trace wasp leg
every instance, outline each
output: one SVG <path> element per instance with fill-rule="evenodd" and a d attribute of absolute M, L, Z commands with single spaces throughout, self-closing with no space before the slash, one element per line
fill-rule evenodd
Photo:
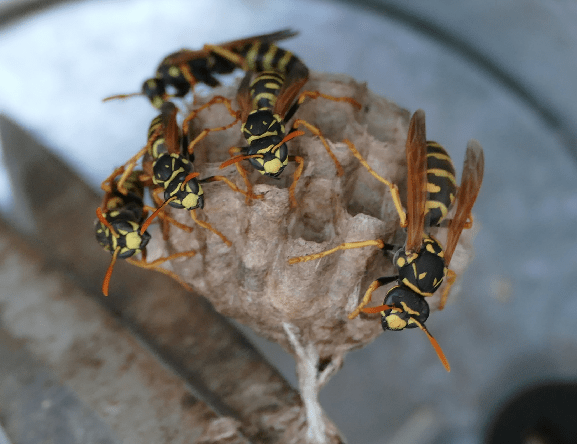
<path fill-rule="evenodd" d="M 354 311 L 350 314 L 348 316 L 349 319 L 354 319 L 362 311 L 364 307 L 370 303 L 373 292 L 380 287 L 394 281 L 398 279 L 398 276 L 391 276 L 387 277 L 380 278 L 372 282 L 368 288 L 361 302 Z"/>
<path fill-rule="evenodd" d="M 407 226 L 407 221 L 406 214 L 402 206 L 398 189 L 397 185 L 390 182 L 379 175 L 371 168 L 351 141 L 345 138 L 344 142 L 346 143 L 353 154 L 368 171 L 372 175 L 377 179 L 389 187 L 395 207 L 399 215 L 400 221 L 400 226 L 403 228 Z"/>
<path fill-rule="evenodd" d="M 161 219 L 165 219 L 167 223 L 171 224 L 184 231 L 189 233 L 194 231 L 194 227 L 189 226 L 181 223 L 176 220 L 167 214 L 165 213 L 161 213 L 157 215 Z M 157 209 L 156 208 L 148 206 L 144 206 L 144 210 L 153 212 Z"/>
<path fill-rule="evenodd" d="M 289 197 L 292 208 L 296 208 L 297 204 L 295 193 L 297 183 L 302 173 L 304 166 L 304 159 L 299 156 L 288 156 L 288 160 L 296 162 L 298 165 L 293 174 L 293 181 L 289 189 Z"/>
<path fill-rule="evenodd" d="M 194 110 L 187 116 L 183 122 L 183 130 L 185 135 L 188 135 L 189 127 L 189 123 L 203 110 L 215 104 L 220 103 L 225 105 L 230 115 L 236 119 L 232 123 L 220 127 L 203 129 L 197 137 L 189 143 L 187 148 L 189 155 L 192 155 L 194 151 L 194 147 L 211 132 L 220 131 L 228 129 L 235 125 L 240 119 L 239 114 L 233 110 L 230 100 L 222 96 L 214 96 L 209 102 Z"/>
<path fill-rule="evenodd" d="M 204 228 L 209 230 L 219 236 L 227 246 L 231 246 L 232 244 L 224 235 L 214 228 L 207 222 L 202 221 L 198 219 L 196 214 L 196 210 L 190 210 L 190 214 L 192 219 L 200 226 Z"/>
<path fill-rule="evenodd" d="M 221 181 L 228 185 L 233 191 L 238 192 L 244 195 L 250 199 L 261 199 L 265 196 L 262 194 L 256 195 L 242 190 L 239 188 L 227 178 L 224 176 L 213 176 L 200 180 L 199 183 L 219 181 Z"/>
<path fill-rule="evenodd" d="M 194 251 L 187 251 L 185 252 L 176 253 L 166 257 L 158 259 L 149 263 L 144 260 L 146 259 L 138 260 L 131 258 L 126 259 L 126 261 L 133 265 L 143 268 L 147 269 L 151 269 L 158 272 L 162 273 L 170 277 L 175 280 L 181 285 L 188 291 L 193 291 L 193 289 L 187 284 L 175 273 L 169 270 L 168 270 L 158 266 L 165 262 L 170 260 L 175 259 L 182 257 L 192 257 L 197 253 Z"/>
<path fill-rule="evenodd" d="M 146 145 L 135 155 L 131 158 L 129 160 L 124 166 L 125 170 L 120 178 L 117 183 L 117 188 L 122 194 L 127 195 L 128 191 L 124 186 L 124 184 L 134 169 L 138 161 L 149 149 L 151 145 L 152 141 L 156 139 L 156 137 L 162 130 L 161 128 L 157 128 L 149 138 Z"/>
<path fill-rule="evenodd" d="M 342 176 L 344 173 L 344 171 L 338 160 L 332 151 L 326 140 L 319 129 L 311 124 L 301 119 L 296 119 L 293 124 L 291 131 L 295 130 L 300 124 L 304 126 L 315 135 L 319 137 L 325 148 L 327 152 L 335 164 L 337 171 L 337 176 Z"/>
<path fill-rule="evenodd" d="M 235 163 L 237 170 L 239 174 L 242 178 L 245 183 L 247 189 L 246 192 L 246 204 L 248 205 L 255 194 L 252 191 L 252 185 L 248 177 L 248 171 L 238 163 Z M 242 151 L 239 147 L 231 147 L 229 150 L 229 154 L 232 158 L 236 154 Z"/>
<path fill-rule="evenodd" d="M 456 280 L 456 273 L 452 270 L 448 269 L 446 276 L 446 279 L 447 283 L 442 295 L 440 303 L 438 308 L 439 310 L 443 310 L 446 303 L 452 286 Z"/>
<path fill-rule="evenodd" d="M 307 97 L 315 99 L 320 97 L 324 98 L 328 100 L 337 101 L 342 101 L 347 102 L 359 110 L 363 107 L 354 99 L 350 97 L 337 97 L 324 94 L 317 91 L 305 91 L 300 94 L 298 101 L 298 105 L 302 104 Z"/>
<path fill-rule="evenodd" d="M 291 265 L 298 263 L 307 261 L 314 260 L 321 258 L 341 250 L 360 248 L 368 246 L 376 246 L 381 249 L 385 247 L 385 243 L 381 240 L 366 240 L 368 241 L 349 242 L 338 245 L 338 246 L 326 251 L 304 256 L 294 257 L 290 258 L 288 262 Z"/>
<path fill-rule="evenodd" d="M 106 192 L 105 193 L 109 194 L 113 192 L 113 188 L 112 184 L 117 176 L 123 173 L 125 168 L 126 167 L 122 166 L 117 168 L 101 183 L 101 189 Z"/>
<path fill-rule="evenodd" d="M 156 207 L 155 211 L 159 208 L 164 204 L 164 200 L 158 195 L 164 192 L 163 188 L 158 187 L 151 191 L 151 195 Z M 164 241 L 168 241 L 169 237 L 169 231 L 168 220 L 161 218 L 161 229 Z M 160 218 L 160 213 L 159 216 Z"/>

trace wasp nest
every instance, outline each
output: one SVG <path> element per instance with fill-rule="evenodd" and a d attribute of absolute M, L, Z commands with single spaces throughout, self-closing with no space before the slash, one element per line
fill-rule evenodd
<path fill-rule="evenodd" d="M 157 235 L 149 247 L 149 258 L 187 250 L 198 251 L 194 257 L 172 261 L 170 266 L 187 283 L 211 302 L 218 311 L 250 327 L 264 337 L 280 344 L 297 358 L 297 371 L 304 399 L 315 394 L 333 372 L 338 369 L 346 352 L 369 343 L 382 332 L 379 315 L 362 315 L 350 321 L 346 316 L 356 308 L 369 284 L 377 277 L 395 275 L 391 254 L 373 247 L 341 251 L 315 261 L 289 265 L 288 258 L 326 250 L 344 242 L 378 239 L 401 247 L 406 239 L 388 188 L 368 173 L 342 140 L 349 139 L 378 174 L 399 186 L 401 197 L 406 195 L 406 161 L 405 144 L 410 113 L 369 91 L 345 75 L 312 74 L 304 89 L 341 97 L 352 97 L 362 105 L 361 111 L 346 102 L 335 102 L 321 98 L 305 100 L 294 117 L 308 121 L 320 129 L 344 170 L 341 177 L 319 138 L 308 131 L 288 142 L 289 154 L 304 157 L 304 171 L 296 186 L 297 207 L 290 207 L 289 191 L 295 166 L 291 161 L 279 179 L 262 176 L 245 161 L 255 193 L 264 195 L 247 203 L 243 195 L 232 190 L 223 182 L 204 183 L 205 207 L 196 213 L 233 242 L 229 247 L 214 233 L 198 226 L 190 234 L 172 225 L 166 243 Z M 234 165 L 219 170 L 219 165 L 229 158 L 228 148 L 246 146 L 239 124 L 227 130 L 212 133 L 195 147 L 195 167 L 201 178 L 223 174 L 240 188 L 246 188 Z M 223 105 L 217 104 L 200 113 L 192 122 L 191 131 L 197 135 L 202 129 L 218 127 L 231 122 L 231 117 Z M 459 274 L 470 258 L 470 236 L 466 229 L 450 267 Z M 195 226 L 186 210 L 170 209 L 171 215 L 182 223 Z M 236 110 L 235 88 L 221 88 L 216 92 L 229 98 Z M 381 305 L 387 288 L 374 292 L 372 305 Z M 433 310 L 436 306 L 443 287 L 429 301 Z M 316 405 L 310 402 L 307 406 L 310 422 Z M 194 109 L 211 99 L 197 97 Z M 445 228 L 434 233 L 443 243 Z"/>

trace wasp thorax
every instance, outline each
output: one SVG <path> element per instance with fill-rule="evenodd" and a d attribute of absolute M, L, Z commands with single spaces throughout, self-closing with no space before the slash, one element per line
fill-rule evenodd
<path fill-rule="evenodd" d="M 153 182 L 166 188 L 168 182 L 173 181 L 175 176 L 184 171 L 186 175 L 191 172 L 193 168 L 191 163 L 183 157 L 177 154 L 163 154 L 154 162 L 153 169 Z"/>
<path fill-rule="evenodd" d="M 416 293 L 409 288 L 402 285 L 398 285 L 390 289 L 384 301 L 384 305 L 392 306 L 395 308 L 385 311 L 381 316 L 381 325 L 384 330 L 401 330 L 405 328 L 414 328 L 419 326 L 414 322 L 415 320 L 422 324 L 427 320 L 430 312 L 428 304 L 423 296 Z"/>
<path fill-rule="evenodd" d="M 258 138 L 266 136 L 281 136 L 281 140 L 284 133 L 284 126 L 280 117 L 280 116 L 272 114 L 271 110 L 257 110 L 250 113 L 243 126 L 243 132 L 248 142 L 252 145 L 253 138 Z"/>
<path fill-rule="evenodd" d="M 425 296 L 431 296 L 441 284 L 446 273 L 446 269 L 443 254 L 443 249 L 439 242 L 435 239 L 427 236 L 423 241 L 423 245 L 418 253 L 407 253 L 402 247 L 395 255 L 393 261 L 398 270 L 400 282 L 410 288 L 415 292 Z"/>

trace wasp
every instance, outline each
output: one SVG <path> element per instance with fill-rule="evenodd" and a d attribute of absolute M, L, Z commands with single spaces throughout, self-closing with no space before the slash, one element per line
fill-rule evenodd
<path fill-rule="evenodd" d="M 472 226 L 471 212 L 482 183 L 484 167 L 484 155 L 480 144 L 473 140 L 468 143 L 460 187 L 456 186 L 454 167 L 448 154 L 438 143 L 426 141 L 425 116 L 423 110 L 416 110 L 410 122 L 406 150 L 408 174 L 407 213 L 402 208 L 397 187 L 379 176 L 367 164 L 350 141 L 346 142 L 355 155 L 373 175 L 389 186 L 403 227 L 407 229 L 406 244 L 395 253 L 393 261 L 398 273 L 394 276 L 382 277 L 371 283 L 358 307 L 348 316 L 351 320 L 360 313 L 381 313 L 381 325 L 384 330 L 402 330 L 406 328 L 420 328 L 426 334 L 446 369 L 450 372 L 450 366 L 440 346 L 425 326 L 429 313 L 429 306 L 425 298 L 433 295 L 447 276 L 448 285 L 442 297 L 440 309 L 444 306 L 450 287 L 457 276 L 448 268 L 463 229 Z M 340 250 L 373 246 L 392 251 L 393 246 L 379 239 L 357 242 L 345 243 L 325 252 L 288 259 L 290 264 L 316 259 Z M 426 233 L 425 227 L 437 226 L 444 221 L 455 199 L 457 199 L 457 207 L 454 215 L 448 223 L 448 234 L 445 248 L 432 236 Z M 365 308 L 370 302 L 372 294 L 378 287 L 398 281 L 387 293 L 382 306 Z"/>
<path fill-rule="evenodd" d="M 203 83 L 211 87 L 215 87 L 221 85 L 215 75 L 232 73 L 236 68 L 259 71 L 273 69 L 288 73 L 298 61 L 290 52 L 278 48 L 274 43 L 294 36 L 298 33 L 287 28 L 273 33 L 249 37 L 216 45 L 207 44 L 200 50 L 194 50 L 183 49 L 169 55 L 163 59 L 158 67 L 154 78 L 146 80 L 143 85 L 140 93 L 114 95 L 103 100 L 108 100 L 120 98 L 126 98 L 137 95 L 144 95 L 149 99 L 153 106 L 160 109 L 163 103 L 174 97 L 184 97 L 198 83 Z M 174 91 L 171 95 L 166 90 L 170 88 Z"/>
<path fill-rule="evenodd" d="M 213 176 L 198 180 L 199 173 L 194 171 L 194 152 L 188 152 L 188 137 L 181 132 L 177 122 L 177 116 L 178 108 L 171 102 L 165 102 L 161 109 L 161 113 L 153 119 L 149 127 L 146 146 L 127 162 L 125 171 L 118 182 L 118 187 L 121 192 L 125 192 L 124 185 L 126 179 L 131 173 L 139 159 L 143 157 L 143 170 L 150 186 L 156 186 L 152 194 L 158 206 L 156 210 L 143 225 L 146 228 L 166 205 L 190 211 L 192 219 L 199 225 L 215 233 L 230 247 L 231 242 L 221 233 L 209 224 L 198 219 L 196 215 L 196 209 L 204 207 L 204 192 L 201 184 L 216 181 L 223 181 L 235 191 L 247 194 L 223 176 Z M 194 141 L 201 140 L 212 131 L 227 129 L 236 123 L 236 121 L 228 125 L 204 130 Z M 227 99 L 217 96 L 197 110 L 196 112 Z M 158 192 L 164 192 L 164 202 L 158 198 Z M 234 110 L 228 110 L 235 115 Z"/>
<path fill-rule="evenodd" d="M 166 274 L 179 282 L 182 286 L 192 292 L 191 288 L 174 273 L 158 266 L 164 262 L 181 257 L 190 257 L 196 255 L 195 251 L 176 253 L 169 256 L 155 260 L 149 263 L 146 260 L 146 247 L 151 238 L 143 224 L 150 208 L 143 203 L 144 186 L 141 180 L 142 171 L 132 171 L 125 181 L 125 195 L 118 190 L 118 184 L 115 178 L 123 172 L 123 166 L 115 171 L 113 178 L 103 183 L 103 188 L 106 192 L 101 207 L 97 208 L 96 213 L 98 218 L 95 223 L 95 232 L 98 243 L 106 250 L 112 254 L 112 259 L 105 276 L 102 287 L 103 294 L 108 297 L 110 280 L 115 263 L 118 258 L 125 259 L 132 264 L 144 268 L 152 269 Z M 170 222 L 184 230 L 190 231 L 190 227 L 183 225 L 172 219 L 164 216 Z M 131 258 L 137 253 L 141 253 L 142 259 L 138 260 Z"/>
<path fill-rule="evenodd" d="M 238 163 L 245 159 L 250 161 L 253 167 L 262 174 L 271 177 L 278 178 L 290 160 L 298 164 L 293 176 L 293 182 L 289 189 L 290 206 L 296 207 L 295 188 L 303 169 L 304 159 L 299 156 L 289 156 L 286 142 L 305 133 L 296 129 L 302 125 L 320 138 L 327 152 L 335 164 L 339 176 L 344 173 L 343 169 L 319 129 L 311 124 L 301 119 L 296 119 L 287 133 L 286 124 L 294 115 L 299 107 L 307 97 L 316 98 L 320 97 L 335 101 L 345 101 L 360 109 L 361 105 L 350 97 L 334 97 L 315 91 L 306 91 L 299 93 L 309 77 L 308 67 L 295 62 L 291 71 L 286 74 L 276 71 L 264 71 L 255 75 L 250 72 L 245 75 L 239 87 L 237 98 L 240 110 L 239 115 L 242 122 L 241 131 L 249 146 L 242 148 L 233 147 L 229 150 L 230 154 L 241 153 L 222 163 L 220 169 L 235 163 L 249 190 L 250 184 L 247 178 L 247 172 Z"/>

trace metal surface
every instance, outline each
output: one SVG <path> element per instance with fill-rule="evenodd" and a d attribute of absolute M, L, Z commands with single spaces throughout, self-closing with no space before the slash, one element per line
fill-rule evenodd
<path fill-rule="evenodd" d="M 62 270 L 78 287 L 93 295 L 99 303 L 116 315 L 127 326 L 159 357 L 177 373 L 197 397 L 204 400 L 219 414 L 235 417 L 241 421 L 244 432 L 261 440 L 277 440 L 284 430 L 277 422 L 289 422 L 299 417 L 301 405 L 299 396 L 261 356 L 236 328 L 220 315 L 202 298 L 186 292 L 165 276 L 134 268 L 126 264 L 119 264 L 114 275 L 114 290 L 109 298 L 102 297 L 100 289 L 109 258 L 93 239 L 93 211 L 99 203 L 98 197 L 65 165 L 12 122 L 0 115 L 0 132 L 7 162 L 14 174 L 13 181 L 15 188 L 21 190 L 19 205 L 29 210 L 25 214 L 32 214 L 35 228 L 33 234 L 29 234 L 32 244 L 48 257 L 47 266 L 56 271 Z M 147 418 L 145 414 L 141 418 L 134 417 L 133 427 Z M 67 314 L 57 321 L 65 322 Z"/>

